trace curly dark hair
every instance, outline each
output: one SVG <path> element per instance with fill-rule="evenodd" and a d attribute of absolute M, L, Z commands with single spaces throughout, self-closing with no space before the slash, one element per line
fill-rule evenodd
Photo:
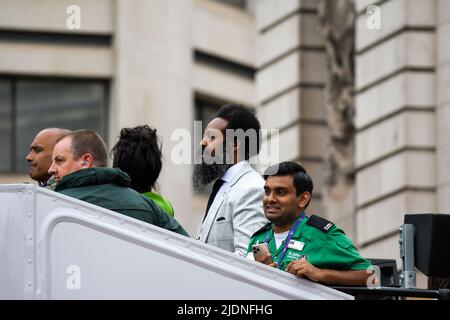
<path fill-rule="evenodd" d="M 113 154 L 113 167 L 117 167 L 130 175 L 132 188 L 141 193 L 151 191 L 154 187 L 162 168 L 162 160 L 161 143 L 156 130 L 147 125 L 130 128 L 124 128 L 121 130 L 119 140 L 110 152 Z"/>
<path fill-rule="evenodd" d="M 251 141 L 247 135 L 243 144 L 245 148 L 245 152 L 244 156 L 246 161 L 251 157 L 259 154 L 261 139 L 261 131 L 260 133 L 261 126 L 259 121 L 256 117 L 253 112 L 246 108 L 242 105 L 238 104 L 229 104 L 221 107 L 217 114 L 217 117 L 227 120 L 228 124 L 226 130 L 230 129 L 235 130 L 242 129 L 245 133 L 254 130 L 256 137 L 256 145 L 250 145 Z"/>

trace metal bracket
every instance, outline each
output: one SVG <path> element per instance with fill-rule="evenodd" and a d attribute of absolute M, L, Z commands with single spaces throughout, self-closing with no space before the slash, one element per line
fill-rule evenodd
<path fill-rule="evenodd" d="M 415 267 L 414 244 L 414 237 L 415 229 L 414 225 L 410 224 L 404 224 L 399 228 L 400 236 L 399 242 L 400 246 L 400 256 L 402 260 L 403 270 L 400 275 L 400 283 L 402 287 L 410 289 L 412 288 L 416 288 L 416 274 Z"/>

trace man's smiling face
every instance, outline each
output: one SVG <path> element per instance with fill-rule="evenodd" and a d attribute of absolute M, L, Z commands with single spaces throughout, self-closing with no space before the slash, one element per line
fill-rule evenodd
<path fill-rule="evenodd" d="M 264 188 L 265 192 L 265 195 L 263 199 L 263 203 L 264 211 L 268 220 L 269 220 L 276 225 L 282 226 L 290 224 L 297 217 L 301 210 L 299 206 L 300 197 L 297 197 L 295 187 L 293 183 L 293 177 L 289 175 L 284 176 L 271 176 L 267 178 Z"/>

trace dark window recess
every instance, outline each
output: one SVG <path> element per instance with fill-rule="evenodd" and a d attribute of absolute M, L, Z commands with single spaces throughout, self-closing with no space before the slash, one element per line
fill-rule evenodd
<path fill-rule="evenodd" d="M 15 78 L 11 79 L 0 79 L 0 172 L 23 173 L 27 172 L 27 164 L 26 157 L 29 151 L 29 147 L 37 133 L 43 129 L 50 127 L 58 127 L 72 130 L 83 129 L 88 129 L 96 131 L 106 140 L 106 133 L 107 85 L 104 81 L 58 80 L 28 79 Z"/>
<path fill-rule="evenodd" d="M 242 77 L 249 79 L 254 80 L 255 76 L 256 70 L 255 68 L 238 63 L 231 61 L 206 53 L 196 50 L 194 53 L 194 58 L 195 62 L 201 63 L 212 67 L 218 69 L 235 74 Z"/>
<path fill-rule="evenodd" d="M 7 171 L 11 170 L 12 166 L 11 154 L 12 150 L 12 142 L 11 144 L 12 136 L 12 85 L 10 81 L 2 80 L 0 78 L 0 171 Z"/>
<path fill-rule="evenodd" d="M 215 1 L 230 5 L 243 9 L 246 9 L 247 5 L 247 0 L 215 0 Z"/>
<path fill-rule="evenodd" d="M 82 45 L 91 46 L 110 47 L 112 42 L 112 38 L 111 35 L 74 34 L 68 33 L 44 32 L 31 32 L 4 30 L 0 30 L 0 41 L 5 42 L 14 42 L 46 44 L 59 45 Z"/>
<path fill-rule="evenodd" d="M 195 118 L 195 121 L 202 121 L 202 132 L 204 132 L 206 128 L 210 121 L 214 119 L 221 106 L 234 102 L 227 101 L 201 94 L 196 94 L 195 99 L 195 110 L 194 114 Z M 251 107 L 245 106 L 247 108 L 253 113 L 255 114 L 256 110 Z"/>
<path fill-rule="evenodd" d="M 213 102 L 212 100 L 196 97 L 195 100 L 195 120 L 197 121 L 201 121 L 202 123 L 202 132 L 204 132 L 209 122 L 215 118 L 215 116 L 222 105 L 220 102 Z"/>

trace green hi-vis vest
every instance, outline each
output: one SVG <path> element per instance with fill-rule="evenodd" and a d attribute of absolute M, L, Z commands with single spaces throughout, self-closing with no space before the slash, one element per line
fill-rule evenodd
<path fill-rule="evenodd" d="M 321 269 L 342 270 L 366 270 L 372 265 L 369 261 L 361 256 L 351 240 L 345 235 L 344 231 L 325 219 L 313 215 L 311 218 L 305 217 L 292 236 L 290 243 L 282 261 L 278 261 L 284 246 L 285 240 L 277 249 L 274 236 L 273 225 L 270 223 L 263 227 L 252 236 L 248 248 L 248 252 L 250 253 L 254 244 L 262 243 L 269 239 L 269 247 L 273 260 L 278 263 L 281 270 L 285 270 L 289 263 L 295 260 L 299 260 L 304 257 L 314 266 Z"/>
<path fill-rule="evenodd" d="M 173 207 L 169 201 L 167 199 L 160 195 L 154 192 L 147 192 L 143 194 L 145 195 L 151 199 L 165 212 L 169 215 L 173 217 L 174 217 L 174 211 Z"/>

